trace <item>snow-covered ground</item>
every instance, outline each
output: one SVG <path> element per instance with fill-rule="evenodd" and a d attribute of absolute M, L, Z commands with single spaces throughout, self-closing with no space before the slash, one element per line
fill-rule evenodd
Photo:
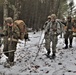
<path fill-rule="evenodd" d="M 46 52 L 46 50 L 44 46 L 44 41 L 43 44 L 41 46 L 40 50 L 37 57 L 35 61 L 34 60 L 36 55 L 39 48 L 38 49 L 38 44 L 41 42 L 39 42 L 41 38 L 40 36 L 42 35 L 43 36 L 41 31 L 39 32 L 38 32 L 35 34 L 32 33 L 34 32 L 29 33 L 30 41 L 27 41 L 25 46 L 25 42 L 24 41 L 20 41 L 23 43 L 18 43 L 17 47 L 17 51 L 15 53 L 15 65 L 9 68 L 6 68 L 2 65 L 4 65 L 4 62 L 6 57 L 3 54 L 2 57 L 0 60 L 0 75 L 76 75 L 76 38 L 73 39 L 73 48 L 65 49 L 64 50 L 62 49 L 64 46 L 64 38 L 60 38 L 58 37 L 57 51 L 56 56 L 57 56 L 55 60 L 51 60 L 44 55 Z"/>

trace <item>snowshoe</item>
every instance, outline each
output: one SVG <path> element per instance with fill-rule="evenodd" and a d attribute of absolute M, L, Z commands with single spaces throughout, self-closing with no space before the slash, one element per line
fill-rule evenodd
<path fill-rule="evenodd" d="M 6 68 L 10 68 L 10 64 L 6 62 L 4 64 L 5 69 Z"/>
<path fill-rule="evenodd" d="M 47 54 L 45 54 L 47 58 L 52 59 L 53 59 L 52 56 L 51 56 Z"/>
<path fill-rule="evenodd" d="M 69 45 L 70 48 L 72 48 L 72 45 Z"/>
<path fill-rule="evenodd" d="M 55 59 L 56 57 L 56 55 L 54 53 L 51 57 L 51 59 Z"/>
<path fill-rule="evenodd" d="M 9 62 L 10 66 L 14 66 L 14 62 Z"/>
<path fill-rule="evenodd" d="M 63 49 L 68 49 L 68 46 L 64 46 L 66 47 L 63 47 Z"/>
<path fill-rule="evenodd" d="M 49 59 L 50 55 L 46 54 L 45 54 Z"/>

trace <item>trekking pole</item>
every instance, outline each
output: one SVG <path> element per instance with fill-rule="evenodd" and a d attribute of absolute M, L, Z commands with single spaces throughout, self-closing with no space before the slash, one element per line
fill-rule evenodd
<path fill-rule="evenodd" d="M 34 60 L 35 61 L 37 57 L 41 47 L 41 43 L 43 43 L 44 39 L 44 37 L 43 37 L 42 41 L 40 37 L 40 39 L 41 41 L 39 43 L 40 46 L 38 46 L 38 51 Z M 42 32 L 43 35 L 41 37 L 44 36 L 45 32 L 48 30 L 49 30 L 50 24 L 50 22 L 44 29 Z"/>
<path fill-rule="evenodd" d="M 38 47 L 38 53 L 37 51 L 36 56 L 34 60 L 35 61 L 37 57 L 40 50 L 42 44 L 44 40 L 44 37 L 41 41 L 41 39 L 43 35 L 40 37 L 40 39 Z M 44 31 L 42 31 L 42 34 L 44 34 Z M 41 44 L 40 45 L 40 43 L 41 43 Z"/>

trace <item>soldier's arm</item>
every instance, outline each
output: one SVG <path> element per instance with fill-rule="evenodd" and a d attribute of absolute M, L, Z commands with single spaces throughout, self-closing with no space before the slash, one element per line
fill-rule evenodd
<path fill-rule="evenodd" d="M 46 21 L 43 26 L 43 29 L 45 29 L 46 25 L 47 27 L 48 21 Z"/>
<path fill-rule="evenodd" d="M 25 24 L 25 35 L 24 36 L 25 40 L 28 39 L 29 39 L 28 34 L 27 24 L 26 26 Z"/>
<path fill-rule="evenodd" d="M 49 32 L 50 30 L 50 26 L 51 22 L 50 22 L 46 25 L 45 30 L 45 32 Z"/>
<path fill-rule="evenodd" d="M 61 29 L 60 23 L 57 23 L 57 34 L 60 34 L 62 31 L 62 27 Z"/>

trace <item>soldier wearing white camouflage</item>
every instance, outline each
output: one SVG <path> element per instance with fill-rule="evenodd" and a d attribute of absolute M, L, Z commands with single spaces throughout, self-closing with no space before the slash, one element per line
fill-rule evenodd
<path fill-rule="evenodd" d="M 45 44 L 47 46 L 46 49 L 49 49 L 49 50 L 47 50 L 48 52 L 47 52 L 48 57 L 50 55 L 50 42 L 52 42 L 52 57 L 54 59 L 57 56 L 55 54 L 56 53 L 56 45 L 58 40 L 57 37 L 61 33 L 61 28 L 60 28 L 60 25 L 59 22 L 56 21 L 56 15 L 54 14 L 51 15 L 51 21 L 47 25 L 45 29 Z M 47 34 L 49 34 L 49 36 L 46 36 Z M 49 46 L 49 48 L 47 48 Z M 47 46 L 47 45 L 49 45 Z"/>
<path fill-rule="evenodd" d="M 50 35 L 49 30 L 45 32 L 45 37 L 44 35 L 45 41 L 45 47 L 47 51 L 47 55 L 51 54 L 50 53 Z M 48 20 L 46 21 L 44 25 L 44 29 L 46 30 L 46 28 L 50 22 L 51 20 L 51 16 L 48 16 Z"/>

